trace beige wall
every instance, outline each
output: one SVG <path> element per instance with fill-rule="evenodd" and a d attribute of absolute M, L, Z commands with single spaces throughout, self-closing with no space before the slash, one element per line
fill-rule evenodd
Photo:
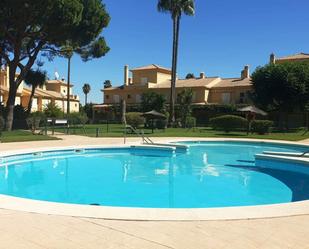
<path fill-rule="evenodd" d="M 132 74 L 132 81 L 133 85 L 143 85 L 142 80 L 142 78 L 147 78 L 147 81 L 151 83 L 158 83 L 171 79 L 171 75 L 167 73 L 158 72 L 157 70 L 152 69 L 150 70 L 143 70 L 133 71 Z"/>
<path fill-rule="evenodd" d="M 241 93 L 244 94 L 243 99 L 245 103 L 248 102 L 247 93 L 248 91 L 252 91 L 252 88 L 249 86 L 242 87 L 222 88 L 214 88 L 209 90 L 203 87 L 199 87 L 193 88 L 193 103 L 203 103 L 226 104 L 237 104 L 241 103 Z M 155 92 L 164 95 L 167 100 L 169 100 L 170 90 L 169 88 L 163 89 L 152 89 L 135 87 L 131 86 L 124 89 L 105 90 L 104 95 L 104 104 L 115 104 L 115 100 L 114 95 L 119 95 L 119 101 L 122 99 L 126 100 L 126 104 L 137 104 L 137 95 L 141 96 L 144 92 Z M 223 95 L 229 95 L 228 102 L 225 103 Z M 176 94 L 178 94 L 185 88 L 176 88 Z"/>
<path fill-rule="evenodd" d="M 161 89 L 153 89 L 143 88 L 127 87 L 129 88 L 121 89 L 105 90 L 104 95 L 104 103 L 107 104 L 115 104 L 115 100 L 114 96 L 117 95 L 119 96 L 119 100 L 123 99 L 125 100 L 127 104 L 136 104 L 137 102 L 138 97 L 136 96 L 140 96 L 144 93 L 149 92 L 156 92 L 156 93 L 164 95 L 167 100 L 169 100 L 170 93 L 170 89 L 169 88 Z M 194 97 L 193 102 L 196 103 L 206 103 L 205 97 L 206 89 L 201 87 L 202 88 L 193 88 L 193 93 Z M 176 94 L 178 94 L 185 88 L 177 88 L 176 90 Z"/>
<path fill-rule="evenodd" d="M 252 88 L 250 86 L 246 86 L 244 87 L 222 88 L 217 88 L 211 89 L 209 96 L 209 103 L 222 104 L 237 104 L 241 103 L 241 93 L 244 94 L 244 101 L 247 102 L 248 102 L 247 92 L 250 91 L 252 91 Z M 224 94 L 229 94 L 230 98 L 230 99 L 229 103 L 224 103 Z"/>
<path fill-rule="evenodd" d="M 46 85 L 46 90 L 52 91 L 64 94 L 64 99 L 55 99 L 51 97 L 49 98 L 47 97 L 43 99 L 41 96 L 35 98 L 32 107 L 32 111 L 43 111 L 48 103 L 52 102 L 58 105 L 61 109 L 65 108 L 66 113 L 66 100 L 65 102 L 67 91 L 67 86 L 65 85 L 51 83 Z M 27 108 L 29 102 L 30 94 L 26 93 L 23 90 L 24 86 L 24 82 L 22 82 L 19 87 L 17 91 L 17 95 L 16 99 L 15 104 L 21 104 L 25 108 Z M 75 95 L 76 96 L 71 96 L 72 100 L 70 102 L 70 112 L 79 112 L 79 97 Z M 0 74 L 0 84 L 8 87 L 7 72 L 2 70 Z M 2 103 L 6 103 L 8 96 L 8 91 L 4 92 L 2 89 L 1 93 L 1 97 Z M 72 95 L 72 87 L 70 87 L 70 95 Z"/>

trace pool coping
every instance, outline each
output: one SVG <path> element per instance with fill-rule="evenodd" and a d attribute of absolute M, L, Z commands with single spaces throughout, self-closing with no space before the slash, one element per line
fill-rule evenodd
<path fill-rule="evenodd" d="M 190 221 L 223 220 L 255 219 L 264 218 L 272 218 L 288 216 L 306 215 L 309 214 L 309 200 L 290 203 L 250 206 L 234 207 L 212 208 L 179 208 L 175 209 L 163 208 L 142 208 L 120 207 L 98 206 L 71 204 L 43 201 L 29 199 L 4 195 L 0 195 L 0 208 L 35 213 L 66 216 L 96 218 L 118 220 L 131 220 L 154 221 Z M 38 148 L 34 149 L 12 150 L 1 152 L 1 157 L 5 156 L 28 153 L 57 150 L 63 150 L 97 148 L 127 148 L 135 144 L 128 145 L 90 145 Z M 231 141 L 269 143 L 287 145 L 300 145 L 308 147 L 308 144 L 293 142 L 270 140 L 246 139 L 208 138 L 169 138 L 169 142 L 194 141 L 206 141 L 210 142 L 223 141 Z M 134 145 L 140 146 L 139 142 Z"/>

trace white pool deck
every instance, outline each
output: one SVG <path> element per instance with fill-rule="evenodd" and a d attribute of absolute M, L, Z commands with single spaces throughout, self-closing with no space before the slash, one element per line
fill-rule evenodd
<path fill-rule="evenodd" d="M 92 218 L 85 218 L 52 214 L 41 214 L 22 211 L 27 205 L 20 205 L 16 207 L 9 207 L 0 209 L 0 248 L 77 248 L 182 248 L 186 249 L 207 248 L 309 248 L 309 204 L 297 203 L 297 207 L 291 206 L 292 211 L 299 210 L 293 215 L 279 214 L 277 218 L 261 218 L 271 211 L 260 209 L 260 217 L 256 219 L 242 219 L 243 211 L 239 214 L 239 219 L 229 220 L 229 212 L 223 213 L 227 219 L 203 221 L 134 221 L 112 220 Z M 62 141 L 47 141 L 0 144 L 0 151 L 20 150 L 51 147 L 97 145 L 123 145 L 123 139 L 117 138 L 91 138 L 76 136 L 64 136 Z M 154 138 L 155 142 L 162 142 L 175 141 L 175 138 Z M 128 139 L 127 144 L 138 144 L 141 139 Z M 176 140 L 207 140 L 196 138 L 179 138 Z M 0 205 L 7 200 L 0 196 Z M 309 145 L 309 140 L 302 142 Z"/>

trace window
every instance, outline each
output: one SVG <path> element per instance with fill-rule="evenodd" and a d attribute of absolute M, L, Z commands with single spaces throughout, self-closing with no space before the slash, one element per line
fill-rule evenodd
<path fill-rule="evenodd" d="M 66 93 L 66 90 L 64 88 L 63 93 Z"/>
<path fill-rule="evenodd" d="M 148 82 L 148 78 L 146 77 L 142 77 L 141 79 L 141 83 L 142 85 L 146 85 Z"/>
<path fill-rule="evenodd" d="M 136 97 L 136 103 L 141 103 L 142 97 L 141 99 L 141 95 L 137 94 Z"/>
<path fill-rule="evenodd" d="M 129 93 L 127 96 L 128 99 L 131 99 L 131 95 Z"/>
<path fill-rule="evenodd" d="M 242 92 L 240 93 L 240 97 L 239 101 L 241 104 L 245 102 L 245 94 L 246 93 Z"/>
<path fill-rule="evenodd" d="M 109 99 L 109 95 L 105 95 L 105 98 L 108 99 Z"/>
<path fill-rule="evenodd" d="M 230 93 L 222 93 L 222 103 L 225 104 L 230 104 L 231 98 Z"/>
<path fill-rule="evenodd" d="M 114 95 L 113 98 L 113 102 L 116 103 L 120 103 L 120 96 L 118 95 Z"/>

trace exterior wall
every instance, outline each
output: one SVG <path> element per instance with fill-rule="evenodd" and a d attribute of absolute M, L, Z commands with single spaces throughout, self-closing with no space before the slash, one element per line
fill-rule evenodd
<path fill-rule="evenodd" d="M 171 75 L 167 73 L 158 72 L 157 70 L 152 70 L 152 69 L 150 70 L 143 70 L 133 71 L 132 74 L 132 81 L 133 85 L 144 85 L 142 82 L 142 78 L 147 78 L 148 82 L 154 83 L 158 83 L 171 79 Z"/>
<path fill-rule="evenodd" d="M 125 100 L 127 104 L 138 104 L 138 100 L 140 96 L 141 97 L 143 93 L 150 92 L 155 92 L 164 96 L 165 96 L 166 100 L 169 100 L 170 93 L 170 89 L 169 88 L 159 89 L 150 89 L 146 88 L 128 87 L 124 89 L 105 90 L 104 95 L 104 103 L 107 104 L 118 104 L 116 103 L 115 102 L 115 95 L 119 95 L 119 100 L 123 99 Z M 193 88 L 193 96 L 194 94 L 193 101 L 195 103 L 207 103 L 207 99 L 205 99 L 206 93 L 206 92 L 205 88 L 201 87 L 202 88 Z M 176 90 L 176 94 L 178 94 L 185 88 L 177 88 Z"/>
<path fill-rule="evenodd" d="M 53 91 L 54 92 L 61 93 L 65 96 L 63 98 L 59 99 L 46 93 L 46 97 L 38 96 L 35 97 L 32 104 L 32 111 L 43 111 L 48 103 L 52 102 L 56 104 L 59 108 L 63 109 L 64 107 L 66 113 L 66 100 L 65 102 L 67 91 L 67 85 L 63 84 L 48 83 L 40 89 L 44 91 L 45 90 Z M 24 91 L 24 82 L 22 82 L 19 87 L 17 91 L 17 95 L 15 105 L 21 105 L 25 108 L 27 108 L 29 103 L 30 93 Z M 70 106 L 70 110 L 73 112 L 79 112 L 79 97 L 76 95 L 72 95 L 73 90 L 70 86 L 70 93 L 71 97 Z M 9 86 L 7 75 L 8 69 L 6 70 L 1 70 L 0 75 L 0 85 L 8 88 Z M 0 92 L 0 102 L 5 104 L 8 98 L 8 93 L 7 88 L 5 92 L 3 89 Z"/>
<path fill-rule="evenodd" d="M 66 95 L 67 95 L 67 86 L 65 86 L 61 85 L 60 88 L 60 93 Z M 70 96 L 72 93 L 72 87 L 70 87 Z"/>
<path fill-rule="evenodd" d="M 77 101 L 70 101 L 70 112 L 79 112 L 79 102 Z"/>
<path fill-rule="evenodd" d="M 235 104 L 246 103 L 248 102 L 248 98 L 247 93 L 253 90 L 252 89 L 250 86 L 246 86 L 246 87 L 218 88 L 213 89 L 210 91 L 209 98 L 209 103 L 220 104 Z M 224 103 L 223 98 L 224 98 L 223 95 L 225 94 L 229 94 L 230 96 L 230 100 L 228 103 Z M 241 94 L 244 94 L 244 97 L 241 97 Z M 243 101 L 240 100 L 243 99 Z"/>
<path fill-rule="evenodd" d="M 157 73 L 157 79 L 156 83 L 160 83 L 168 80 L 171 80 L 171 75 L 169 74 L 161 73 Z"/>

